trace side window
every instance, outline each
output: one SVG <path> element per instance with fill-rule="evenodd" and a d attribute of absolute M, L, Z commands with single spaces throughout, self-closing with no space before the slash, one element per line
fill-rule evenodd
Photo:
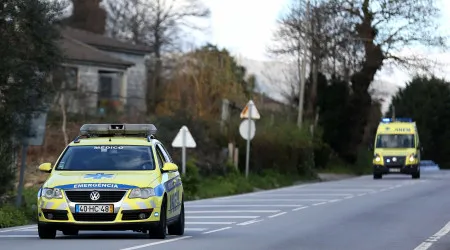
<path fill-rule="evenodd" d="M 163 154 L 166 162 L 173 162 L 169 154 L 162 144 L 157 144 L 159 148 Z"/>
<path fill-rule="evenodd" d="M 158 160 L 158 162 L 160 169 L 162 168 L 164 163 L 165 163 L 163 156 L 159 148 L 160 147 L 155 147 Z"/>

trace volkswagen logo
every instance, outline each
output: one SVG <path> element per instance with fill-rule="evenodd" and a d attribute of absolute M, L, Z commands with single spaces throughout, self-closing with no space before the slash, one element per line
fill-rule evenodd
<path fill-rule="evenodd" d="M 99 200 L 100 196 L 100 193 L 96 191 L 94 191 L 90 193 L 90 198 L 92 201 L 96 201 Z"/>

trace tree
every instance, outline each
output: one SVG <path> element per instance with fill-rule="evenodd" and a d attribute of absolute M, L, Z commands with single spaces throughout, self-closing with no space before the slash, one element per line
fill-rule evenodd
<path fill-rule="evenodd" d="M 3 36 L 0 40 L 0 125 L 0 180 L 0 195 L 4 194 L 14 180 L 14 173 L 11 167 L 13 162 L 12 139 L 19 138 L 29 132 L 28 125 L 33 112 L 41 110 L 49 103 L 55 90 L 54 86 L 48 79 L 51 72 L 61 60 L 61 52 L 56 43 L 59 38 L 59 31 L 54 24 L 62 9 L 58 3 L 50 3 L 44 0 L 5 0 L 1 6 L 0 17 L 0 32 Z"/>
<path fill-rule="evenodd" d="M 413 46 L 445 47 L 445 38 L 437 32 L 440 10 L 436 5 L 436 0 L 405 1 L 397 0 L 357 0 L 353 1 L 343 0 L 328 0 L 328 14 L 333 16 L 344 24 L 334 30 L 333 35 L 336 39 L 336 48 L 340 44 L 344 44 L 348 48 L 353 50 L 352 58 L 355 62 L 351 70 L 350 75 L 352 94 L 350 100 L 351 123 L 353 128 L 351 136 L 348 141 L 347 148 L 347 154 L 355 156 L 361 143 L 366 125 L 371 104 L 371 97 L 368 91 L 376 73 L 387 63 L 392 63 L 404 69 L 429 69 L 431 61 L 420 55 L 400 56 L 403 49 Z"/>
<path fill-rule="evenodd" d="M 165 69 L 163 62 L 164 58 L 164 53 L 177 51 L 180 47 L 179 41 L 181 36 L 186 35 L 182 30 L 187 28 L 190 30 L 199 28 L 188 20 L 195 18 L 204 18 L 209 17 L 210 11 L 198 0 L 109 0 L 105 2 L 108 15 L 107 30 L 111 36 L 132 42 L 136 44 L 142 44 L 147 45 L 153 48 L 152 60 L 149 63 L 149 75 L 150 77 L 147 88 L 147 113 L 153 113 L 160 102 L 162 94 L 161 91 L 163 84 Z"/>
<path fill-rule="evenodd" d="M 227 98 L 232 102 L 243 103 L 247 100 L 253 92 L 255 85 L 255 78 L 251 75 L 247 76 L 246 69 L 237 63 L 227 50 L 218 48 L 210 43 L 200 48 L 185 54 L 178 61 L 178 65 L 171 79 L 168 83 L 167 87 L 171 89 L 163 96 L 165 100 L 171 100 L 177 102 L 174 110 L 184 110 L 194 117 L 209 118 L 216 119 L 220 113 L 221 103 L 223 98 Z M 168 101 L 163 107 L 167 109 L 170 103 Z"/>
<path fill-rule="evenodd" d="M 422 156 L 421 154 L 422 159 L 429 159 L 433 160 L 445 168 L 450 168 L 450 156 L 448 153 L 448 148 L 450 144 L 450 84 L 444 80 L 435 77 L 415 76 L 404 88 L 399 90 L 394 96 L 387 115 L 391 116 L 395 106 L 395 113 L 396 117 L 411 117 L 416 123 L 418 129 L 420 141 L 424 149 Z"/>

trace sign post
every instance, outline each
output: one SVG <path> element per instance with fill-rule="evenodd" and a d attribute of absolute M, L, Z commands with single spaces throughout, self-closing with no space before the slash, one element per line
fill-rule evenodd
<path fill-rule="evenodd" d="M 174 139 L 172 143 L 172 147 L 181 147 L 182 149 L 182 174 L 186 174 L 186 148 L 194 148 L 196 147 L 196 143 L 190 132 L 186 126 L 182 126 L 182 127 Z"/>
<path fill-rule="evenodd" d="M 16 207 L 21 207 L 25 171 L 26 167 L 27 151 L 29 145 L 38 146 L 42 145 L 44 141 L 45 133 L 46 129 L 47 111 L 43 112 L 36 113 L 32 115 L 37 115 L 37 117 L 32 117 L 30 123 L 29 130 L 30 134 L 24 136 L 22 140 L 22 150 L 21 165 L 19 179 L 18 191 L 16 199 Z"/>
<path fill-rule="evenodd" d="M 250 140 L 252 140 L 255 134 L 256 128 L 254 121 L 251 119 L 260 119 L 260 115 L 255 105 L 251 99 L 244 108 L 240 115 L 241 119 L 247 119 L 243 121 L 240 126 L 240 133 L 243 138 L 247 140 L 246 151 L 246 158 L 245 175 L 247 179 L 249 172 L 250 149 Z"/>

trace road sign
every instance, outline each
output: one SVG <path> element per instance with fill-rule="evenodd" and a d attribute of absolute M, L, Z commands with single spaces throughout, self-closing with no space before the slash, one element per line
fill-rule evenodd
<path fill-rule="evenodd" d="M 241 136 L 246 140 L 251 140 L 254 138 L 256 130 L 256 126 L 254 121 L 252 120 L 247 119 L 242 121 L 239 127 L 239 131 Z M 250 129 L 250 133 L 249 132 L 249 127 Z M 250 139 L 249 137 L 249 133 L 250 135 Z M 249 125 L 250 122 L 250 127 Z"/>
<path fill-rule="evenodd" d="M 242 119 L 246 118 L 248 119 L 250 114 L 250 119 L 260 119 L 260 115 L 259 112 L 256 107 L 252 100 L 250 100 L 246 105 L 242 111 L 240 115 L 241 120 Z M 251 112 L 250 110 L 251 108 Z"/>
<path fill-rule="evenodd" d="M 182 127 L 179 132 L 174 139 L 172 143 L 172 147 L 181 147 L 182 149 L 182 173 L 185 174 L 186 172 L 186 148 L 194 148 L 196 147 L 196 143 L 193 137 L 186 126 L 182 126 Z"/>
<path fill-rule="evenodd" d="M 28 137 L 28 145 L 39 146 L 43 144 L 45 135 L 46 128 L 47 112 L 41 112 L 43 113 L 39 113 L 37 117 L 33 118 L 30 123 L 30 127 L 31 133 Z"/>

